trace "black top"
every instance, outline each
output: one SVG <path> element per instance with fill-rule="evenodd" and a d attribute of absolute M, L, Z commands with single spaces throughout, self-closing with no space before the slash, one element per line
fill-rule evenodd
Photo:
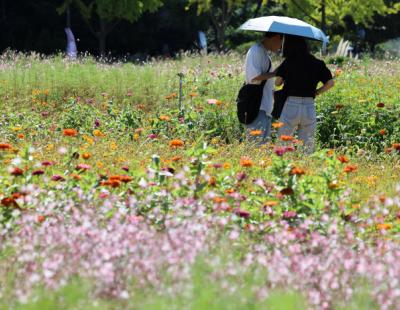
<path fill-rule="evenodd" d="M 315 98 L 316 94 L 316 89 L 319 82 L 325 83 L 331 79 L 332 79 L 332 74 L 323 61 L 316 58 L 312 54 L 307 54 L 302 56 L 286 58 L 283 62 L 277 69 L 276 75 L 284 79 L 284 91 L 287 96 L 307 97 L 311 97 Z"/>

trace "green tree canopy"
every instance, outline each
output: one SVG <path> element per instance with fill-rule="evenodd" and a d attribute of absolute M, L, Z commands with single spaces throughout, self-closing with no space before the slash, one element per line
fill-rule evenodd
<path fill-rule="evenodd" d="M 280 4 L 284 5 L 285 13 L 289 16 L 300 18 L 318 25 L 325 31 L 334 26 L 340 25 L 345 26 L 345 17 L 351 17 L 355 24 L 358 24 L 366 26 L 373 21 L 374 16 L 377 15 L 393 14 L 400 10 L 400 3 L 397 1 L 373 0 L 364 1 L 356 0 L 275 0 Z"/>
<path fill-rule="evenodd" d="M 66 0 L 59 9 L 59 13 L 65 12 L 70 5 L 74 5 L 79 11 L 82 17 L 88 26 L 93 35 L 95 35 L 99 42 L 99 47 L 100 55 L 104 56 L 106 49 L 106 39 L 109 34 L 121 20 L 125 20 L 132 22 L 136 21 L 143 13 L 156 11 L 164 2 L 161 0 L 145 0 L 141 1 L 137 0 Z"/>
<path fill-rule="evenodd" d="M 188 0 L 188 6 L 196 5 L 198 13 L 199 14 L 205 13 L 209 16 L 215 35 L 217 46 L 218 49 L 223 50 L 225 46 L 225 40 L 226 32 L 227 28 L 230 23 L 235 11 L 243 7 L 247 0 Z M 259 7 L 265 0 L 258 1 Z"/>

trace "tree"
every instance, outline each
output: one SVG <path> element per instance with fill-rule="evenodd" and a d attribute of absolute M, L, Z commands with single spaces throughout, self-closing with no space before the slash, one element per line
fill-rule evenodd
<path fill-rule="evenodd" d="M 319 25 L 323 31 L 326 31 L 332 27 L 345 26 L 345 22 L 346 18 L 351 17 L 355 24 L 366 26 L 373 21 L 374 16 L 379 15 L 393 14 L 400 10 L 400 3 L 394 3 L 398 1 L 372 0 L 365 1 L 353 0 L 276 0 L 280 3 L 283 4 L 287 15 L 303 19 L 309 22 Z"/>
<path fill-rule="evenodd" d="M 198 14 L 206 13 L 210 19 L 215 35 L 217 47 L 220 50 L 224 50 L 225 46 L 225 40 L 226 32 L 227 28 L 230 23 L 235 11 L 240 9 L 249 1 L 243 0 L 188 0 L 188 6 L 197 5 Z M 256 11 L 258 12 L 263 4 L 267 2 L 266 0 L 258 0 L 256 6 Z"/>
<path fill-rule="evenodd" d="M 100 56 L 104 56 L 106 51 L 106 38 L 121 20 L 126 20 L 130 22 L 135 22 L 144 12 L 154 12 L 163 4 L 161 0 L 145 0 L 141 1 L 137 0 L 65 0 L 63 4 L 58 10 L 60 14 L 66 12 L 70 5 L 74 5 L 79 11 L 83 19 L 92 33 L 98 40 Z"/>

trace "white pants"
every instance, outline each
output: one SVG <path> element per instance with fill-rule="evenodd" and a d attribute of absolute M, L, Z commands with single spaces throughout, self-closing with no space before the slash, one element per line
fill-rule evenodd
<path fill-rule="evenodd" d="M 298 129 L 298 138 L 303 141 L 305 150 L 308 154 L 314 152 L 316 125 L 316 111 L 314 98 L 310 97 L 297 97 L 289 96 L 287 99 L 281 115 L 280 120 L 283 124 L 278 133 L 279 136 L 284 135 L 293 136 L 296 126 Z"/>

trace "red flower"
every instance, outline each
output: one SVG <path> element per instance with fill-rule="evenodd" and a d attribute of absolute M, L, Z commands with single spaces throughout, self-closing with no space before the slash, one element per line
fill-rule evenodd
<path fill-rule="evenodd" d="M 64 129 L 63 131 L 63 135 L 65 136 L 69 136 L 73 137 L 77 136 L 78 133 L 76 129 Z"/>
<path fill-rule="evenodd" d="M 346 156 L 342 155 L 338 157 L 338 160 L 342 163 L 348 163 L 349 161 L 349 160 Z"/>
<path fill-rule="evenodd" d="M 292 175 L 304 175 L 305 173 L 306 172 L 302 169 L 297 167 L 293 167 L 290 172 L 289 174 Z"/>
<path fill-rule="evenodd" d="M 378 108 L 382 108 L 386 105 L 385 104 L 381 102 L 376 105 Z"/>
<path fill-rule="evenodd" d="M 44 173 L 44 171 L 42 170 L 36 170 L 32 172 L 32 175 L 43 175 Z"/>
<path fill-rule="evenodd" d="M 23 175 L 23 170 L 21 168 L 15 167 L 11 170 L 10 174 L 14 176 L 19 176 Z"/>
<path fill-rule="evenodd" d="M 280 194 L 285 195 L 293 195 L 294 193 L 293 189 L 289 187 L 285 188 L 280 191 Z"/>
<path fill-rule="evenodd" d="M 0 143 L 0 150 L 8 150 L 12 149 L 12 146 L 10 144 L 6 143 Z"/>
<path fill-rule="evenodd" d="M 348 165 L 344 168 L 344 172 L 347 173 L 355 172 L 358 168 L 357 165 Z"/>
<path fill-rule="evenodd" d="M 234 212 L 237 216 L 247 219 L 250 217 L 250 213 L 248 211 L 244 210 L 238 208 L 238 210 L 237 208 Z"/>
<path fill-rule="evenodd" d="M 65 181 L 65 178 L 60 175 L 53 175 L 51 178 L 52 181 Z"/>
<path fill-rule="evenodd" d="M 17 208 L 19 207 L 17 203 L 13 197 L 6 197 L 1 200 L 1 205 L 7 207 L 13 207 Z"/>

